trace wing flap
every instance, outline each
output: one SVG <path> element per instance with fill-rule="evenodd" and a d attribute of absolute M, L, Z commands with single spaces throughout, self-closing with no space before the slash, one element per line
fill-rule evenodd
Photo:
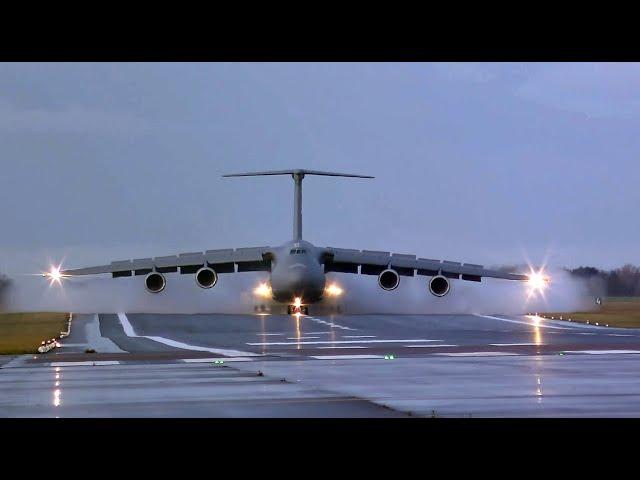
<path fill-rule="evenodd" d="M 329 247 L 326 251 L 325 264 L 325 272 L 359 273 L 369 275 L 379 275 L 385 268 L 394 268 L 400 275 L 409 276 L 421 275 L 426 276 L 434 276 L 440 274 L 448 278 L 479 282 L 484 277 L 523 281 L 528 279 L 528 275 L 485 269 L 483 265 L 443 260 L 439 260 L 423 258 L 418 258 L 414 255 L 392 253 L 381 251 L 358 250 Z"/>

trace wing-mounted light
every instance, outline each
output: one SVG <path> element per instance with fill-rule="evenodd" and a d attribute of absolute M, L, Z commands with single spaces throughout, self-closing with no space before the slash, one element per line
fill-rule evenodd
<path fill-rule="evenodd" d="M 529 296 L 536 294 L 544 295 L 544 291 L 548 288 L 551 282 L 551 278 L 544 272 L 544 268 L 541 268 L 537 271 L 532 268 L 530 272 L 527 276 L 527 285 L 529 289 Z"/>
<path fill-rule="evenodd" d="M 61 270 L 61 265 L 56 266 L 52 266 L 48 272 L 42 272 L 42 276 L 50 280 L 51 285 L 52 284 L 56 283 L 61 285 L 63 278 L 69 278 L 71 275 L 64 274 Z"/>

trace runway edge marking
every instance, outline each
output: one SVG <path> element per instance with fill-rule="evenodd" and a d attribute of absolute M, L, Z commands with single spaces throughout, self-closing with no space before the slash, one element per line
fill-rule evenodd
<path fill-rule="evenodd" d="M 491 319 L 509 323 L 512 323 L 526 325 L 530 327 L 536 327 L 553 329 L 566 330 L 575 330 L 575 328 L 555 326 L 541 323 L 539 325 L 535 325 L 532 323 L 519 320 L 510 319 L 502 318 L 494 316 L 481 314 L 471 314 L 477 317 Z"/>
<path fill-rule="evenodd" d="M 578 354 L 595 355 L 618 354 L 640 354 L 640 350 L 567 350 L 562 353 L 569 354 Z"/>

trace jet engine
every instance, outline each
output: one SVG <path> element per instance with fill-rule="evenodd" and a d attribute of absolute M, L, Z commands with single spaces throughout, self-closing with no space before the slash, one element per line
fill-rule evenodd
<path fill-rule="evenodd" d="M 217 273 L 212 269 L 207 267 L 203 267 L 196 272 L 195 277 L 196 284 L 203 289 L 207 289 L 211 288 L 216 285 L 218 278 Z"/>
<path fill-rule="evenodd" d="M 445 277 L 441 275 L 435 275 L 429 282 L 429 290 L 434 296 L 441 297 L 445 296 L 449 292 L 450 288 L 450 284 L 449 280 Z"/>
<path fill-rule="evenodd" d="M 395 290 L 398 286 L 400 281 L 400 277 L 396 271 L 392 269 L 386 269 L 379 274 L 378 279 L 379 286 L 383 289 L 388 291 Z"/>
<path fill-rule="evenodd" d="M 147 274 L 145 278 L 145 287 L 148 292 L 153 293 L 159 293 L 165 289 L 166 283 L 165 277 L 160 273 L 156 272 L 152 272 Z"/>

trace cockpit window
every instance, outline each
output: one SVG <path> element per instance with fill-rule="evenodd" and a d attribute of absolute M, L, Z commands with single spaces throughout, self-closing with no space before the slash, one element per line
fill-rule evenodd
<path fill-rule="evenodd" d="M 291 255 L 296 254 L 302 254 L 306 253 L 306 250 L 302 249 L 291 249 L 290 252 Z"/>

